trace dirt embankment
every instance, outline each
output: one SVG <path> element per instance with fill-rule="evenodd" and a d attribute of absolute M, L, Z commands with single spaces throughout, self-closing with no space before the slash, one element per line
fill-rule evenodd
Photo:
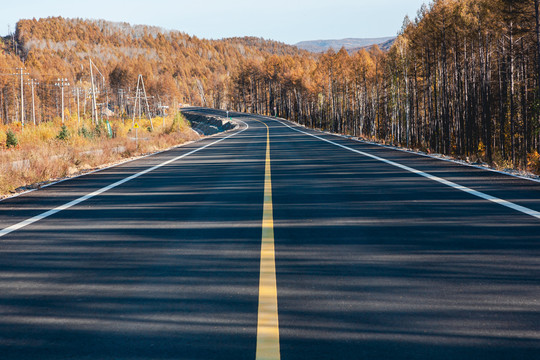
<path fill-rule="evenodd" d="M 234 129 L 237 125 L 235 122 L 227 118 L 214 115 L 210 115 L 195 111 L 189 110 L 191 111 L 183 111 L 182 115 L 191 123 L 192 129 L 199 133 L 201 135 L 207 136 L 216 134 L 217 133 Z"/>

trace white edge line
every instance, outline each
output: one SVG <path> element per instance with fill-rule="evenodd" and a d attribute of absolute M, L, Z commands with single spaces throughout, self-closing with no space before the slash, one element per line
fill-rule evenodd
<path fill-rule="evenodd" d="M 412 151 L 410 150 L 388 145 L 380 144 L 373 142 L 365 140 L 358 139 L 352 139 L 358 142 L 381 147 L 393 150 L 395 150 L 411 154 L 452 163 L 477 169 L 491 172 L 524 180 L 540 183 L 540 179 L 525 176 L 511 173 L 491 168 L 473 164 L 465 162 L 466 161 L 440 157 L 424 153 Z"/>
<path fill-rule="evenodd" d="M 330 136 L 334 136 L 345 139 L 361 143 L 380 147 L 392 150 L 400 151 L 406 153 L 425 157 L 437 160 L 454 163 L 458 165 L 465 166 L 491 172 L 524 180 L 540 183 L 540 178 L 529 177 L 504 171 L 478 165 L 472 164 L 462 160 L 453 159 L 445 157 L 432 155 L 422 152 L 407 149 L 396 146 L 383 144 L 355 137 L 310 128 L 290 120 L 288 120 L 281 118 L 268 118 L 277 121 L 288 121 L 296 126 Z"/>
<path fill-rule="evenodd" d="M 191 144 L 199 142 L 209 138 L 215 137 L 220 134 L 222 135 L 225 133 L 236 130 L 236 128 L 227 130 L 227 131 L 206 136 L 196 140 L 188 141 L 184 143 L 177 145 L 172 146 L 166 149 L 158 151 L 144 155 L 138 156 L 121 161 L 115 164 L 83 173 L 71 177 L 67 177 L 44 185 L 37 188 L 32 189 L 28 190 L 9 196 L 0 199 L 0 202 L 16 198 L 23 195 L 42 189 L 70 180 L 76 179 L 83 176 L 89 175 L 103 171 L 113 168 L 117 166 L 124 165 L 134 161 L 140 160 L 152 156 L 157 155 L 179 148 L 187 146 Z M 205 134 L 197 134 L 200 136 Z"/>
<path fill-rule="evenodd" d="M 222 138 L 218 140 L 193 150 L 187 153 L 171 159 L 123 179 L 83 196 L 33 217 L 0 230 L 0 238 L 10 233 L 25 227 L 36 222 L 46 218 L 59 212 L 70 208 L 78 204 L 103 193 L 136 178 L 181 159 L 227 139 L 243 132 L 249 128 L 248 124 L 240 120 L 239 120 L 247 126 L 244 129 Z M 149 156 L 156 154 L 146 155 Z M 66 179 L 61 181 L 66 181 Z"/>
<path fill-rule="evenodd" d="M 512 209 L 533 217 L 540 219 L 540 212 L 525 207 L 484 193 L 453 182 L 430 174 L 384 158 L 358 150 L 349 147 L 301 130 L 292 127 L 278 119 L 273 119 L 290 128 L 291 129 L 337 146 L 342 148 L 390 165 L 410 172 L 440 183 L 453 188 L 492 202 Z"/>
<path fill-rule="evenodd" d="M 175 146 L 171 147 L 167 149 L 144 155 L 128 159 L 115 164 L 83 173 L 71 177 L 67 177 L 56 181 L 51 182 L 37 188 L 32 189 L 10 196 L 0 199 L 0 202 L 12 199 L 29 193 L 49 187 L 60 183 L 96 173 L 135 161 L 143 159 L 151 156 L 158 155 L 165 152 L 184 146 L 185 146 L 193 143 L 197 141 L 191 141 Z"/>

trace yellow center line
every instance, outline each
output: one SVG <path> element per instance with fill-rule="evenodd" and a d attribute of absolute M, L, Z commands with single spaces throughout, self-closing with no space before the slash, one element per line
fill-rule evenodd
<path fill-rule="evenodd" d="M 261 255 L 259 289 L 259 300 L 257 334 L 256 360 L 275 360 L 280 359 L 279 330 L 277 294 L 274 237 L 273 217 L 272 194 L 271 169 L 269 127 L 262 122 L 267 127 L 267 138 L 265 171 L 264 200 L 262 230 Z"/>

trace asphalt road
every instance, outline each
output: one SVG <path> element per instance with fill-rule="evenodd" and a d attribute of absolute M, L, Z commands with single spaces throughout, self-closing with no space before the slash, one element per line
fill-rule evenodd
<path fill-rule="evenodd" d="M 237 130 L 0 202 L 0 359 L 254 359 L 256 352 L 261 242 L 265 181 L 266 123 L 269 127 L 280 354 L 283 359 L 540 359 L 540 217 L 540 183 L 310 131 L 276 119 L 233 114 L 242 124 Z M 491 202 L 477 195 L 492 195 Z"/>

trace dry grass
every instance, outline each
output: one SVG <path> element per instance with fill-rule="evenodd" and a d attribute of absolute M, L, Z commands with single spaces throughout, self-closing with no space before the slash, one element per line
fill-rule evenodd
<path fill-rule="evenodd" d="M 181 115 L 153 119 L 155 131 L 148 131 L 150 124 L 149 119 L 137 121 L 140 127 L 137 132 L 139 140 L 137 147 L 131 121 L 111 119 L 110 123 L 114 136 L 110 139 L 105 125 L 97 127 L 92 125 L 90 120 L 85 120 L 79 125 L 76 119 L 70 119 L 65 123 L 69 136 L 64 140 L 57 138 L 63 126 L 59 120 L 34 126 L 29 124 L 23 128 L 18 124 L 0 125 L 0 198 L 28 186 L 33 186 L 94 169 L 104 165 L 117 162 L 128 158 L 145 154 L 168 148 L 198 138 Z M 18 146 L 6 148 L 6 134 L 9 129 L 16 134 Z"/>

